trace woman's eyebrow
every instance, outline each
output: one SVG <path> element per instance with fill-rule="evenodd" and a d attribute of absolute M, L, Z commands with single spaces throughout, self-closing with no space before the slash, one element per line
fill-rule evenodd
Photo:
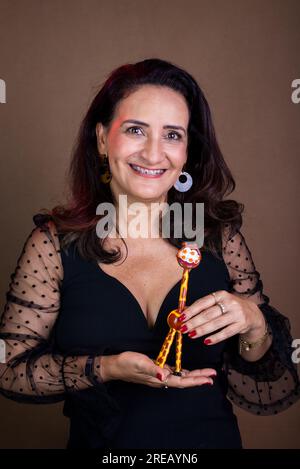
<path fill-rule="evenodd" d="M 126 123 L 132 123 L 145 126 L 145 127 L 149 127 L 149 124 L 146 123 L 141 121 L 132 119 L 128 119 L 128 120 L 123 121 L 121 125 L 125 124 Z M 162 127 L 165 129 L 175 129 L 182 130 L 185 134 L 186 136 L 186 131 L 182 126 L 174 125 L 166 125 Z"/>

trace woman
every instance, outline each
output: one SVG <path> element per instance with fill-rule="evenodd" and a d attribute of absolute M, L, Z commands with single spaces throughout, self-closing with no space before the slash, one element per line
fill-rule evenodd
<path fill-rule="evenodd" d="M 35 227 L 26 241 L 11 282 L 1 328 L 1 337 L 6 343 L 6 363 L 1 364 L 1 392 L 9 398 L 23 402 L 49 403 L 64 400 L 64 414 L 70 418 L 69 448 L 240 448 L 242 444 L 231 401 L 250 412 L 261 415 L 274 414 L 288 407 L 299 397 L 299 381 L 291 356 L 292 350 L 288 319 L 270 305 L 244 237 L 241 232 L 243 205 L 223 197 L 234 190 L 235 183 L 218 146 L 208 104 L 199 86 L 190 74 L 171 63 L 158 59 L 148 59 L 141 62 L 122 66 L 111 74 L 93 101 L 82 124 L 71 164 L 71 196 L 68 204 L 34 216 Z M 137 238 L 128 234 L 126 239 L 120 236 L 120 220 L 117 224 L 118 236 L 98 236 L 97 224 L 104 214 L 96 215 L 100 203 L 112 203 L 122 222 L 130 224 L 132 213 L 125 222 L 119 199 L 126 194 L 128 203 L 142 202 L 147 211 L 142 222 L 148 221 L 152 202 L 183 203 L 204 203 L 205 236 L 200 265 L 191 271 L 186 308 L 181 318 L 183 338 L 183 370 L 181 376 L 174 374 L 174 352 L 172 348 L 165 367 L 156 366 L 155 361 L 168 330 L 167 314 L 177 306 L 182 270 L 175 257 L 185 237 L 176 238 L 172 230 L 169 238 L 148 236 Z M 182 172 L 188 175 L 183 182 Z"/>

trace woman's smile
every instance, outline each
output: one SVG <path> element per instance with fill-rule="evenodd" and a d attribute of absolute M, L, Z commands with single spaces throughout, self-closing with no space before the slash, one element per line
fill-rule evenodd
<path fill-rule="evenodd" d="M 154 178 L 156 179 L 162 177 L 163 175 L 166 171 L 166 169 L 162 169 L 156 168 L 158 169 L 152 169 L 137 165 L 128 163 L 130 164 L 129 165 L 135 174 L 142 177 L 147 178 Z"/>

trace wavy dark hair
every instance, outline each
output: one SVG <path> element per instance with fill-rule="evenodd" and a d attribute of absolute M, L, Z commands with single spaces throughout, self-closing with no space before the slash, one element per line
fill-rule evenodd
<path fill-rule="evenodd" d="M 103 240 L 96 235 L 96 224 L 102 216 L 96 215 L 96 208 L 100 202 L 114 202 L 109 184 L 100 183 L 101 165 L 97 146 L 96 125 L 99 121 L 108 128 L 114 118 L 116 107 L 120 101 L 142 86 L 148 84 L 168 87 L 178 92 L 185 98 L 189 112 L 187 159 L 184 169 L 192 175 L 193 185 L 189 191 L 180 194 L 173 186 L 168 193 L 167 202 L 192 203 L 194 209 L 196 203 L 204 203 L 204 220 L 205 232 L 203 250 L 207 250 L 220 257 L 222 242 L 221 232 L 225 226 L 229 227 L 229 238 L 242 224 L 242 214 L 244 205 L 233 200 L 224 200 L 235 188 L 235 182 L 221 152 L 216 137 L 210 109 L 203 92 L 193 77 L 186 71 L 172 63 L 158 58 L 151 58 L 132 64 L 126 64 L 119 67 L 112 72 L 94 98 L 83 120 L 73 149 L 71 162 L 68 174 L 68 199 L 65 205 L 57 205 L 52 210 L 42 209 L 43 212 L 51 216 L 59 233 L 63 234 L 60 247 L 64 248 L 74 241 L 81 256 L 85 259 L 108 263 L 114 262 L 120 259 L 120 250 L 108 251 L 103 248 Z M 179 239 L 172 236 L 167 240 L 178 248 L 184 238 Z"/>

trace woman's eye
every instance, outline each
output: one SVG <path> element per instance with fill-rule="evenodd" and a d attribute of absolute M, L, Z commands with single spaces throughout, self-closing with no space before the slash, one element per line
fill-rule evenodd
<path fill-rule="evenodd" d="M 168 135 L 176 135 L 177 138 L 171 138 L 171 140 L 180 140 L 182 137 L 179 133 L 175 132 L 172 131 L 171 133 L 170 131 Z"/>
<path fill-rule="evenodd" d="M 127 134 L 128 133 L 137 134 L 137 135 L 141 135 L 141 134 L 134 131 L 139 130 L 143 130 L 139 127 L 133 126 L 126 129 Z M 168 137 L 170 135 L 176 136 L 176 138 L 172 137 L 173 138 L 166 138 L 169 140 L 178 140 L 182 139 L 182 136 L 177 132 L 172 131 L 168 133 Z"/>
<path fill-rule="evenodd" d="M 141 130 L 141 128 L 137 127 L 130 127 L 128 128 L 127 128 L 126 132 L 130 133 L 134 133 L 134 134 L 137 132 L 128 132 L 133 129 L 134 130 Z M 139 133 L 138 135 L 140 135 Z"/>

